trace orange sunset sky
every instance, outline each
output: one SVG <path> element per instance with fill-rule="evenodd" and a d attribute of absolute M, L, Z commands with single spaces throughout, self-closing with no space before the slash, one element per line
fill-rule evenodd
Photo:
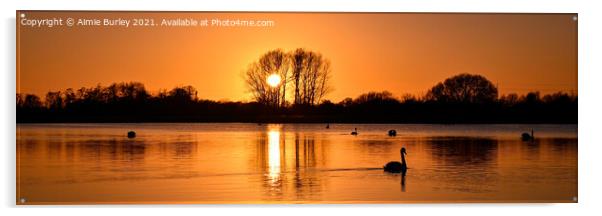
<path fill-rule="evenodd" d="M 218 100 L 250 100 L 251 96 L 246 90 L 243 74 L 247 66 L 269 50 L 280 48 L 286 51 L 303 48 L 319 52 L 331 61 L 332 73 L 331 85 L 334 90 L 326 98 L 337 102 L 347 97 L 355 97 L 364 92 L 388 90 L 397 96 L 408 93 L 420 96 L 438 82 L 459 73 L 482 74 L 498 86 L 501 94 L 535 91 L 546 93 L 561 91 L 577 93 L 577 22 L 573 19 L 576 14 L 440 14 L 370 13 L 188 13 L 156 12 L 152 13 L 134 12 L 25 12 L 27 19 L 48 18 L 153 18 L 158 25 L 163 18 L 230 19 L 274 20 L 273 27 L 96 27 L 77 27 L 57 26 L 50 28 L 37 28 L 21 26 L 17 17 L 17 93 L 33 93 L 43 97 L 46 92 L 108 84 L 115 82 L 132 81 L 142 82 L 151 93 L 181 85 L 192 85 L 197 89 L 199 98 Z"/>

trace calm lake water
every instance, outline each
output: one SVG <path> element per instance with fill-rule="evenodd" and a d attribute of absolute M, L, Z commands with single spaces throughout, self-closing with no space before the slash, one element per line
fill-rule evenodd
<path fill-rule="evenodd" d="M 420 202 L 575 202 L 577 198 L 577 125 L 407 125 L 331 124 L 329 129 L 325 129 L 325 124 L 268 124 L 210 123 L 154 124 L 17 124 L 17 201 L 26 204 L 146 203 L 397 203 Z M 383 172 L 382 166 L 390 161 L 400 160 L 399 150 L 402 146 L 408 150 L 406 158 L 409 168 L 405 177 Z M 520 133 L 535 129 L 536 140 L 532 142 L 521 142 Z M 126 132 L 134 129 L 137 133 L 136 139 L 127 139 Z M 389 137 L 386 132 L 391 129 L 397 130 L 397 136 Z M 349 135 L 353 128 L 358 128 L 359 136 Z"/>

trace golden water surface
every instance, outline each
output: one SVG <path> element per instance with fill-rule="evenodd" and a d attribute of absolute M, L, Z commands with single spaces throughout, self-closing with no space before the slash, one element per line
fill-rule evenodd
<path fill-rule="evenodd" d="M 577 202 L 577 125 L 407 125 L 331 124 L 328 130 L 324 124 L 251 124 L 226 123 L 212 124 L 17 124 L 17 204 L 157 203 L 402 203 L 425 202 Z M 389 161 L 400 161 L 400 147 L 407 148 L 408 171 L 405 176 L 383 172 L 382 166 Z M 535 142 L 520 141 L 520 133 L 535 129 Z M 137 137 L 129 140 L 125 134 L 131 130 L 137 131 Z M 397 130 L 397 136 L 389 137 L 386 132 L 391 129 Z M 358 137 L 348 134 L 355 128 L 359 131 Z"/>

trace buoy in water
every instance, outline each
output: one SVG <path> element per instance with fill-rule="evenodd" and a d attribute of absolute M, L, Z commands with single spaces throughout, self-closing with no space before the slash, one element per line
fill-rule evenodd
<path fill-rule="evenodd" d="M 127 133 L 127 137 L 130 138 L 135 138 L 136 137 L 136 133 L 134 131 L 130 131 Z"/>

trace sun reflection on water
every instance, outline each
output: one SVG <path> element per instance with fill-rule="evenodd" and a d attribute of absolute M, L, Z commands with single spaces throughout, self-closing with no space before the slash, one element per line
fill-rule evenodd
<path fill-rule="evenodd" d="M 281 125 L 269 125 L 268 128 L 268 162 L 269 172 L 268 176 L 272 184 L 277 184 L 280 180 L 280 175 L 281 169 L 280 165 L 281 160 L 280 149 L 280 145 L 281 141 L 280 137 L 280 133 Z"/>

